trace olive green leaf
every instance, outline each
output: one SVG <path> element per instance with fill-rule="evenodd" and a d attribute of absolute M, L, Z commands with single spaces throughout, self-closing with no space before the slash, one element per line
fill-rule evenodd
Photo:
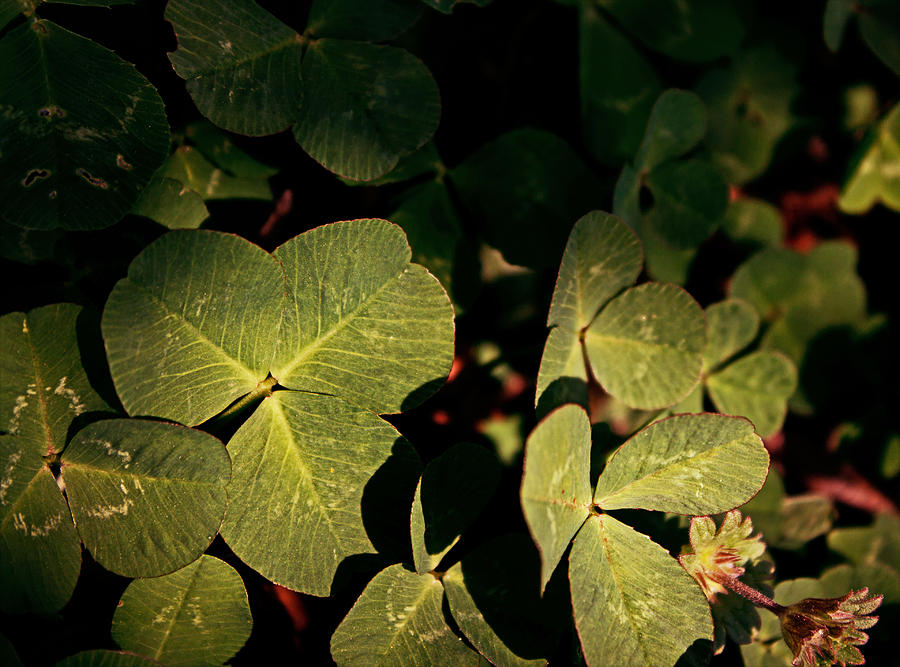
<path fill-rule="evenodd" d="M 287 282 L 287 300 L 271 372 L 281 385 L 290 389 L 335 394 L 377 413 L 394 413 L 415 406 L 434 392 L 449 372 L 453 356 L 453 313 L 449 298 L 437 280 L 419 265 L 410 264 L 411 252 L 402 229 L 384 220 L 357 220 L 326 225 L 297 236 L 276 249 L 274 255 L 284 268 Z"/>
<path fill-rule="evenodd" d="M 210 216 L 201 196 L 195 191 L 186 187 L 180 182 L 172 178 L 155 176 L 143 191 L 129 213 L 151 219 L 171 229 L 192 229 L 198 227 Z"/>
<path fill-rule="evenodd" d="M 674 664 L 685 650 L 697 639 L 713 640 L 713 626 L 708 604 L 700 588 L 666 551 L 647 537 L 608 515 L 590 516 L 576 537 L 569 559 L 569 573 L 575 622 L 587 665 L 599 667 L 614 664 L 650 666 Z"/>
<path fill-rule="evenodd" d="M 135 580 L 126 589 L 115 612 L 112 623 L 112 637 L 121 648 L 152 658 L 168 666 L 220 665 L 234 655 L 251 635 L 252 619 L 246 591 L 238 573 L 227 564 L 211 556 L 203 555 L 198 560 L 171 574 L 156 578 Z"/>
<path fill-rule="evenodd" d="M 590 470 L 590 425 L 586 414 L 580 406 L 566 405 L 555 410 L 542 420 L 529 436 L 526 443 L 523 478 L 520 495 L 523 512 L 531 534 L 541 554 L 541 591 L 545 587 L 572 538 L 588 516 L 591 507 Z"/>
<path fill-rule="evenodd" d="M 865 213 L 879 201 L 889 208 L 900 211 L 900 105 L 896 105 L 872 132 L 863 145 L 847 179 L 838 202 L 839 206 L 844 212 L 857 215 Z"/>
<path fill-rule="evenodd" d="M 446 623 L 442 610 L 444 594 L 442 584 L 430 574 L 418 575 L 397 564 L 387 568 L 373 578 L 332 636 L 331 643 L 332 656 L 338 665 L 436 665 L 445 666 L 475 664 L 479 657 L 458 638 Z"/>
<path fill-rule="evenodd" d="M 143 250 L 130 265 L 128 276 L 116 284 L 105 306 L 102 325 L 112 377 L 123 406 L 130 415 L 153 415 L 193 426 L 207 420 L 241 396 L 254 390 L 269 372 L 281 313 L 284 287 L 281 266 L 271 255 L 240 237 L 218 232 L 189 230 L 169 232 Z"/>
<path fill-rule="evenodd" d="M 329 170 L 346 178 L 365 181 L 380 177 L 393 169 L 401 157 L 421 147 L 436 130 L 440 114 L 440 99 L 437 86 L 427 69 L 416 57 L 399 48 L 346 40 L 320 39 L 310 43 L 303 60 L 302 76 L 303 80 L 302 98 L 294 129 L 295 138 L 307 153 Z"/>
<path fill-rule="evenodd" d="M 96 422 L 79 431 L 64 451 L 61 461 L 61 474 L 79 534 L 96 561 L 111 571 L 127 576 L 146 577 L 167 574 L 197 559 L 210 544 L 218 531 L 225 511 L 226 497 L 225 488 L 231 478 L 231 462 L 222 443 L 206 433 L 167 423 L 141 420 L 113 419 Z"/>
<path fill-rule="evenodd" d="M 310 9 L 305 35 L 314 38 L 331 38 L 379 42 L 394 38 L 403 32 L 420 17 L 425 8 L 414 0 L 316 0 Z"/>
<path fill-rule="evenodd" d="M 75 34 L 47 20 L 29 19 L 0 39 L 0 91 L 4 110 L 0 117 L 0 137 L 20 137 L 20 141 L 4 141 L 0 166 L 0 188 L 4 193 L 0 207 L 0 217 L 17 226 L 35 229 L 97 229 L 113 225 L 130 209 L 141 190 L 165 158 L 169 143 L 169 130 L 162 101 L 156 90 L 133 66 L 99 44 Z"/>
<path fill-rule="evenodd" d="M 760 319 L 756 310 L 748 302 L 738 299 L 730 299 L 712 304 L 706 308 L 705 312 L 708 324 L 708 341 L 704 356 L 704 370 L 711 370 L 728 360 L 751 343 L 758 332 Z"/>
<path fill-rule="evenodd" d="M 424 574 L 437 567 L 441 559 L 458 540 L 462 533 L 489 501 L 499 481 L 500 471 L 496 457 L 482 446 L 461 442 L 427 464 L 417 487 L 411 514 L 411 536 L 414 562 L 417 573 Z"/>
<path fill-rule="evenodd" d="M 158 662 L 132 653 L 100 649 L 79 652 L 57 663 L 55 667 L 145 667 L 160 666 Z"/>
<path fill-rule="evenodd" d="M 768 469 L 768 453 L 747 419 L 715 414 L 673 416 L 656 422 L 633 436 L 611 457 L 597 482 L 593 502 L 604 509 L 638 508 L 694 515 L 714 514 L 734 508 L 749 500 L 763 485 Z"/>
<path fill-rule="evenodd" d="M 743 197 L 730 203 L 721 222 L 723 232 L 730 238 L 735 241 L 755 244 L 761 246 L 780 246 L 784 233 L 779 210 L 771 204 L 762 200 L 748 197 Z"/>
<path fill-rule="evenodd" d="M 213 163 L 201 149 L 190 146 L 181 146 L 169 157 L 158 175 L 181 182 L 183 188 L 196 193 L 204 200 L 231 199 L 248 199 L 269 200 L 273 199 L 271 189 L 266 179 L 268 174 L 250 168 L 248 173 L 234 169 L 234 164 L 229 171 Z M 228 165 L 231 160 L 225 159 L 221 162 Z"/>
<path fill-rule="evenodd" d="M 178 42 L 178 49 L 169 56 L 173 66 L 180 77 L 186 80 L 187 89 L 201 113 L 219 126 L 231 131 L 251 135 L 266 135 L 286 129 L 296 118 L 301 86 L 300 76 L 302 48 L 300 35 L 250 0 L 171 0 L 166 7 L 165 18 L 173 24 Z"/>
<path fill-rule="evenodd" d="M 696 146 L 702 139 L 706 131 L 706 109 L 699 97 L 692 92 L 675 89 L 669 89 L 662 93 L 655 102 L 640 146 L 634 158 L 633 167 L 643 172 L 651 172 L 667 161 L 683 155 Z"/>
<path fill-rule="evenodd" d="M 378 489 L 377 471 L 381 470 L 385 482 L 402 495 L 399 515 L 408 520 L 413 491 L 422 467 L 413 449 L 392 426 L 375 415 L 333 396 L 278 390 L 265 399 L 227 444 L 233 460 L 233 479 L 229 489 L 230 501 L 221 534 L 237 556 L 272 582 L 313 595 L 328 596 L 336 568 L 347 555 L 375 552 L 380 536 L 379 521 L 397 521 L 397 515 L 388 513 Z M 404 530 L 406 550 L 410 533 Z"/>
<path fill-rule="evenodd" d="M 585 349 L 594 374 L 607 391 L 631 407 L 645 409 L 663 408 L 684 398 L 699 381 L 703 352 L 706 342 L 706 323 L 701 309 L 689 294 L 677 286 L 657 283 L 648 283 L 628 290 L 608 303 L 585 331 Z"/>

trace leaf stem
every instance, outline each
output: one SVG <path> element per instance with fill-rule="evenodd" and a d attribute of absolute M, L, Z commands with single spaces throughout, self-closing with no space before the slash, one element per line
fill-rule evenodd
<path fill-rule="evenodd" d="M 764 608 L 780 617 L 786 610 L 786 608 L 753 588 L 743 583 L 735 577 L 731 577 L 717 572 L 708 574 L 714 580 L 731 591 L 750 601 L 757 606 Z"/>

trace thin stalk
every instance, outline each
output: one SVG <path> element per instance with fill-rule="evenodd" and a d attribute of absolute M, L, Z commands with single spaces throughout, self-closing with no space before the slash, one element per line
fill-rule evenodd
<path fill-rule="evenodd" d="M 711 578 L 733 592 L 750 601 L 757 606 L 764 608 L 780 617 L 786 610 L 786 608 L 758 591 L 735 578 L 717 573 L 710 573 Z"/>

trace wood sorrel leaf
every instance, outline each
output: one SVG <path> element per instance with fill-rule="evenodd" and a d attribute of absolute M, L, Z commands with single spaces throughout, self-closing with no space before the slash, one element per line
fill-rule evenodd
<path fill-rule="evenodd" d="M 632 284 L 640 272 L 642 264 L 641 246 L 635 234 L 616 217 L 600 212 L 591 212 L 578 221 L 571 232 L 562 260 L 549 312 L 547 324 L 551 329 L 543 354 L 537 383 L 536 402 L 541 400 L 543 393 L 555 382 L 559 384 L 570 379 L 587 380 L 579 337 L 581 330 L 591 322 L 601 307 L 620 290 Z"/>
<path fill-rule="evenodd" d="M 554 570 L 573 537 L 588 516 L 591 505 L 590 474 L 590 425 L 586 414 L 580 406 L 567 405 L 553 411 L 538 424 L 526 442 L 523 477 L 520 495 L 523 512 L 531 534 L 541 554 L 541 591 L 545 588 Z"/>
<path fill-rule="evenodd" d="M 614 664 L 647 666 L 672 665 L 696 639 L 713 640 L 713 629 L 709 606 L 700 588 L 666 551 L 647 537 L 608 515 L 590 516 L 578 533 L 569 558 L 569 573 L 575 622 L 587 664 L 599 667 Z"/>
<path fill-rule="evenodd" d="M 0 137 L 21 137 L 21 141 L 4 141 L 0 169 L 0 189 L 4 194 L 0 207 L 0 217 L 17 226 L 35 229 L 100 229 L 114 224 L 127 212 L 168 152 L 169 130 L 161 97 L 149 82 L 131 65 L 109 50 L 46 20 L 29 19 L 0 39 L 0 83 L 5 111 L 0 116 Z"/>
<path fill-rule="evenodd" d="M 413 503 L 411 519 L 411 535 L 413 558 L 417 573 L 423 574 L 433 570 L 491 498 L 500 479 L 500 470 L 496 457 L 484 447 L 467 443 L 459 443 L 432 461 L 426 466 L 418 485 Z"/>
<path fill-rule="evenodd" d="M 900 142 L 900 105 L 896 105 L 886 116 L 868 138 L 868 146 L 853 166 L 837 204 L 844 212 L 858 215 L 865 213 L 879 201 L 895 210 L 900 210 Z"/>
<path fill-rule="evenodd" d="M 128 276 L 116 284 L 104 309 L 102 326 L 111 373 L 123 406 L 130 415 L 154 415 L 193 426 L 214 416 L 239 397 L 254 390 L 267 375 L 271 364 L 283 301 L 283 274 L 280 264 L 264 250 L 238 237 L 216 231 L 172 231 L 148 246 L 130 265 Z"/>
<path fill-rule="evenodd" d="M 201 113 L 219 126 L 231 131 L 251 135 L 271 134 L 285 129 L 296 119 L 301 87 L 300 75 L 302 51 L 300 35 L 251 0 L 171 0 L 166 7 L 165 18 L 172 23 L 178 40 L 178 49 L 168 56 L 178 75 L 185 80 L 188 91 Z"/>
<path fill-rule="evenodd" d="M 0 559 L 5 564 L 0 570 L 0 609 L 6 612 L 52 612 L 62 607 L 72 594 L 80 570 L 81 554 L 71 513 L 43 456 L 58 454 L 65 446 L 67 433 L 74 419 L 85 413 L 106 408 L 106 404 L 92 389 L 82 365 L 76 327 L 81 308 L 72 304 L 56 304 L 35 309 L 27 313 L 9 313 L 0 319 L 0 422 L 6 435 L 0 436 Z"/>
<path fill-rule="evenodd" d="M 209 217 L 209 213 L 200 195 L 195 191 L 187 188 L 180 182 L 172 178 L 155 176 L 145 188 L 129 213 L 151 219 L 171 229 L 196 229 Z"/>
<path fill-rule="evenodd" d="M 203 200 L 238 199 L 272 200 L 272 192 L 265 176 L 257 174 L 250 176 L 229 173 L 209 160 L 207 156 L 199 149 L 191 146 L 180 146 L 167 160 L 160 172 L 162 176 L 179 181 L 184 188 L 197 193 Z"/>
<path fill-rule="evenodd" d="M 442 581 L 452 615 L 466 637 L 492 664 L 518 666 L 546 664 L 558 640 L 566 613 L 565 592 L 554 582 L 543 596 L 539 592 L 540 561 L 538 552 L 529 538 L 522 534 L 509 534 L 494 539 L 471 552 L 444 574 Z"/>
<path fill-rule="evenodd" d="M 641 145 L 634 159 L 633 167 L 645 173 L 654 171 L 661 164 L 686 153 L 699 143 L 706 131 L 706 112 L 704 104 L 697 95 L 689 91 L 670 89 L 662 93 L 654 104 Z"/>
<path fill-rule="evenodd" d="M 689 294 L 677 286 L 657 283 L 649 283 L 630 289 L 610 302 L 585 331 L 585 348 L 594 374 L 607 391 L 631 407 L 642 409 L 664 408 L 684 398 L 699 381 L 703 350 L 706 344 L 705 319 L 699 306 Z"/>
<path fill-rule="evenodd" d="M 797 371 L 793 363 L 782 353 L 769 351 L 757 351 L 738 360 L 709 376 L 705 383 L 710 396 L 717 409 L 721 412 L 748 417 L 761 437 L 770 437 L 780 429 L 787 411 L 787 401 L 797 388 Z"/>
<path fill-rule="evenodd" d="M 231 478 L 231 463 L 222 443 L 206 433 L 167 423 L 139 420 L 113 419 L 93 423 L 80 431 L 66 448 L 61 459 L 61 475 L 65 483 L 69 503 L 81 538 L 97 562 L 113 572 L 131 577 L 151 577 L 170 573 L 198 558 L 209 545 L 217 533 L 225 511 L 226 497 L 225 488 Z"/>
<path fill-rule="evenodd" d="M 320 39 L 310 43 L 304 57 L 302 70 L 303 88 L 294 136 L 304 150 L 327 169 L 343 177 L 363 181 L 371 180 L 390 172 L 401 158 L 423 145 L 436 130 L 440 114 L 440 97 L 436 83 L 423 63 L 411 54 L 399 48 L 339 39 Z"/>
<path fill-rule="evenodd" d="M 474 664 L 478 658 L 447 625 L 442 612 L 443 588 L 440 582 L 430 574 L 418 575 L 397 564 L 389 567 L 375 576 L 338 627 L 331 639 L 331 654 L 338 665 L 451 665 Z"/>
<path fill-rule="evenodd" d="M 392 426 L 375 415 L 333 396 L 278 390 L 265 399 L 227 444 L 233 460 L 233 480 L 230 487 L 230 502 L 221 533 L 228 544 L 243 561 L 270 580 L 289 588 L 320 596 L 328 596 L 337 566 L 348 555 L 375 552 L 384 536 L 381 523 L 397 522 L 398 515 L 403 517 L 400 530 L 404 535 L 404 551 L 409 549 L 407 523 L 413 492 L 422 467 L 413 449 Z M 383 494 L 386 482 L 398 497 L 399 513 L 392 514 Z M 378 470 L 386 478 L 379 481 Z"/>
<path fill-rule="evenodd" d="M 235 570 L 217 558 L 205 554 L 194 562 L 171 574 L 160 577 L 134 580 L 124 592 L 112 620 L 112 637 L 120 647 L 174 667 L 202 664 L 222 664 L 239 650 L 250 636 L 252 619 L 246 592 L 241 578 Z"/>
<path fill-rule="evenodd" d="M 656 422 L 629 439 L 610 459 L 598 480 L 593 501 L 603 509 L 636 508 L 695 515 L 714 514 L 737 507 L 751 498 L 763 485 L 768 469 L 768 453 L 747 419 L 715 414 L 698 415 L 678 415 Z"/>
<path fill-rule="evenodd" d="M 434 392 L 448 374 L 453 358 L 453 310 L 444 288 L 423 267 L 410 263 L 411 251 L 401 228 L 384 220 L 357 220 L 326 225 L 297 236 L 275 250 L 274 256 L 283 265 L 287 283 L 287 299 L 272 371 L 281 385 L 291 389 L 334 394 L 377 413 L 394 413 L 415 406 Z"/>

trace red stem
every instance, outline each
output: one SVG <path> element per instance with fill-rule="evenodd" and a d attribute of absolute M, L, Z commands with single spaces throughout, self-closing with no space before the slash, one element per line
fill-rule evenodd
<path fill-rule="evenodd" d="M 786 608 L 758 591 L 735 578 L 726 575 L 715 573 L 709 573 L 710 577 L 733 592 L 749 600 L 756 605 L 762 607 L 779 616 L 784 612 Z"/>

